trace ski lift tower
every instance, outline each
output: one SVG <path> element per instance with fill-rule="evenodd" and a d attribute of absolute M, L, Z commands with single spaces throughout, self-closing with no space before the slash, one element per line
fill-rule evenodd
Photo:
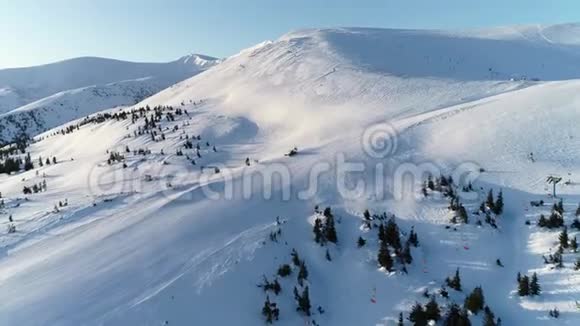
<path fill-rule="evenodd" d="M 548 176 L 546 182 L 553 185 L 553 197 L 556 198 L 556 185 L 560 182 L 562 181 L 562 177 L 554 176 Z"/>

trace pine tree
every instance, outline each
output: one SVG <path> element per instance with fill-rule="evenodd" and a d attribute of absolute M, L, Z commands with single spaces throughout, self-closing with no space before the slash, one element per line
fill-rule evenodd
<path fill-rule="evenodd" d="M 327 214 L 327 210 L 325 210 L 325 217 L 326 217 L 324 229 L 324 233 L 326 240 L 333 243 L 337 243 L 338 239 L 337 238 L 337 234 L 335 226 L 334 217 L 330 212 L 330 208 L 326 208 L 328 209 L 328 216 Z"/>
<path fill-rule="evenodd" d="M 359 237 L 357 241 L 357 244 L 359 248 L 360 248 L 366 245 L 366 240 L 360 236 Z"/>
<path fill-rule="evenodd" d="M 321 244 L 321 245 L 324 244 L 324 240 L 322 228 L 322 223 L 320 219 L 318 218 L 316 218 L 314 224 L 313 230 L 315 238 L 315 242 Z"/>
<path fill-rule="evenodd" d="M 429 320 L 433 320 L 436 322 L 440 320 L 441 318 L 441 311 L 438 304 L 437 303 L 434 296 L 432 296 L 430 300 L 426 305 L 425 307 L 425 311 L 426 319 Z"/>
<path fill-rule="evenodd" d="M 533 296 L 538 295 L 540 295 L 541 291 L 541 288 L 539 284 L 538 278 L 536 273 L 533 273 L 529 286 L 529 294 Z"/>
<path fill-rule="evenodd" d="M 530 294 L 529 291 L 530 288 L 529 283 L 529 277 L 526 275 L 525 275 L 521 277 L 518 286 L 518 295 L 521 296 L 527 296 Z"/>
<path fill-rule="evenodd" d="M 571 249 L 576 253 L 578 249 L 578 245 L 576 237 L 575 237 L 570 240 L 570 246 L 569 244 L 570 249 Z"/>
<path fill-rule="evenodd" d="M 382 223 L 379 225 L 378 232 L 378 239 L 382 242 L 386 243 L 387 242 L 387 238 L 384 225 Z"/>
<path fill-rule="evenodd" d="M 380 266 L 385 268 L 387 271 L 391 272 L 392 270 L 393 265 L 393 261 L 391 256 L 387 245 L 385 242 L 381 242 L 378 254 L 378 261 Z"/>
<path fill-rule="evenodd" d="M 487 305 L 484 309 L 483 324 L 483 326 L 497 326 L 496 322 L 495 321 L 495 317 L 493 313 L 489 307 Z"/>
<path fill-rule="evenodd" d="M 400 234 L 399 229 L 393 217 L 389 219 L 385 228 L 385 232 L 387 244 L 391 245 L 394 249 L 401 249 L 402 245 L 401 247 Z"/>
<path fill-rule="evenodd" d="M 295 249 L 292 249 L 292 251 L 291 255 L 293 264 L 297 267 L 300 267 L 301 263 L 301 261 L 297 252 Z"/>
<path fill-rule="evenodd" d="M 34 166 L 31 158 L 30 153 L 28 153 L 25 158 L 24 169 L 26 171 L 28 171 L 34 168 Z"/>
<path fill-rule="evenodd" d="M 299 294 L 297 299 L 298 303 L 297 311 L 302 311 L 306 316 L 310 316 L 311 315 L 310 308 L 311 310 L 311 305 L 309 297 L 309 289 L 307 285 L 300 296 Z M 296 295 L 296 291 L 295 291 L 295 297 Z"/>
<path fill-rule="evenodd" d="M 457 291 L 461 291 L 461 281 L 459 273 L 459 269 L 457 269 L 455 274 L 453 278 L 450 279 L 449 276 L 446 280 L 447 285 L 451 288 Z"/>
<path fill-rule="evenodd" d="M 494 213 L 497 215 L 501 215 L 503 211 L 503 205 L 504 207 L 503 198 L 503 194 L 501 190 L 499 191 L 497 199 L 494 205 Z"/>
<path fill-rule="evenodd" d="M 303 260 L 300 264 L 297 279 L 299 284 L 301 285 L 303 284 L 303 280 L 307 280 L 308 276 L 308 271 L 307 269 L 304 261 Z"/>
<path fill-rule="evenodd" d="M 370 221 L 371 219 L 371 215 L 368 209 L 366 209 L 363 214 L 363 216 L 366 221 Z"/>
<path fill-rule="evenodd" d="M 490 189 L 487 196 L 486 204 L 488 208 L 492 211 L 495 211 L 495 204 L 494 200 L 493 191 L 494 190 Z"/>
<path fill-rule="evenodd" d="M 403 318 L 403 314 L 401 311 L 399 314 L 398 323 L 397 321 L 397 326 L 404 326 Z"/>
<path fill-rule="evenodd" d="M 462 223 L 467 224 L 469 223 L 468 216 L 468 214 L 465 208 L 461 203 L 459 206 L 458 213 L 459 219 L 460 219 Z"/>
<path fill-rule="evenodd" d="M 428 178 L 427 185 L 430 190 L 434 190 L 435 186 L 431 175 L 429 175 Z"/>
<path fill-rule="evenodd" d="M 466 310 L 461 310 L 459 306 L 454 303 L 450 307 L 443 323 L 444 326 L 470 326 L 471 324 L 468 316 Z"/>
<path fill-rule="evenodd" d="M 411 264 L 413 260 L 412 257 L 410 247 L 409 241 L 408 243 L 407 241 L 403 249 L 400 253 L 400 259 L 401 259 L 403 264 Z"/>
<path fill-rule="evenodd" d="M 409 232 L 408 242 L 414 246 L 414 247 L 418 247 L 419 243 L 418 237 L 416 232 L 415 232 L 413 227 L 412 226 L 410 233 Z"/>
<path fill-rule="evenodd" d="M 580 259 L 579 257 L 575 263 L 574 270 L 578 271 L 579 269 L 580 271 Z"/>
<path fill-rule="evenodd" d="M 417 302 L 412 308 L 410 313 L 409 314 L 409 321 L 414 322 L 412 323 L 416 326 L 424 326 L 428 325 L 428 320 L 426 316 L 425 312 L 421 304 Z"/>
<path fill-rule="evenodd" d="M 465 300 L 465 302 L 464 307 L 470 311 L 475 314 L 479 314 L 477 313 L 484 308 L 485 301 L 482 288 L 480 287 L 476 287 L 472 292 Z"/>
<path fill-rule="evenodd" d="M 270 300 L 268 295 L 262 309 L 262 314 L 266 319 L 266 323 L 271 324 L 272 324 L 273 320 L 273 314 Z"/>
<path fill-rule="evenodd" d="M 282 264 L 278 269 L 278 270 L 277 274 L 281 277 L 285 277 L 289 276 L 292 272 L 290 265 L 286 264 Z"/>
<path fill-rule="evenodd" d="M 563 248 L 568 248 L 569 242 L 569 238 L 568 234 L 567 229 L 565 226 L 563 230 L 560 234 L 559 237 L 560 246 Z"/>

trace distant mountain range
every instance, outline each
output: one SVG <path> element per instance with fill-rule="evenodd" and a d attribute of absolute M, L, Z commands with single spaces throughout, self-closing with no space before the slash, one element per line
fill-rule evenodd
<path fill-rule="evenodd" d="M 220 62 L 219 59 L 203 55 L 191 54 L 167 63 L 139 63 L 92 57 L 77 58 L 39 66 L 0 70 L 0 142 L 8 142 L 16 135 L 24 133 L 30 136 L 74 119 L 108 108 L 133 104 L 163 89 L 206 70 Z"/>

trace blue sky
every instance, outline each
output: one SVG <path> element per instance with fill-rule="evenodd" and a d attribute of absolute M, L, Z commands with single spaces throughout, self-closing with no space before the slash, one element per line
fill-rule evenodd
<path fill-rule="evenodd" d="M 574 0 L 339 0 L 112 0 L 0 0 L 0 68 L 34 65 L 80 56 L 99 56 L 138 61 L 169 61 L 192 52 L 224 57 L 235 53 L 242 49 L 267 39 L 274 39 L 291 30 L 310 27 L 352 26 L 406 28 L 464 28 L 534 23 L 580 22 L 580 1 Z"/>

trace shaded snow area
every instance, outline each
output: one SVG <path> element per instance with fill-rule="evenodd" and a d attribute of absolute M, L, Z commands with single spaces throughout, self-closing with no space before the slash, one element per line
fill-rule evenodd
<path fill-rule="evenodd" d="M 0 174 L 0 325 L 265 325 L 271 316 L 275 325 L 398 325 L 401 314 L 405 325 L 446 325 L 446 320 L 469 319 L 472 325 L 580 325 L 580 257 L 573 245 L 580 229 L 577 217 L 580 200 L 580 75 L 577 25 L 507 27 L 474 31 L 432 31 L 347 28 L 298 31 L 244 50 L 200 74 L 173 85 L 135 104 L 101 101 L 96 106 L 93 94 L 103 89 L 124 89 L 111 97 L 133 98 L 132 86 L 150 79 L 87 87 L 50 96 L 13 112 L 24 112 L 53 103 L 65 103 L 79 114 L 45 110 L 48 131 L 40 128 L 32 143 L 3 147 L 0 161 L 23 160 L 16 172 Z M 180 61 L 205 66 L 211 57 L 183 57 Z M 554 198 L 548 178 L 558 181 Z"/>

